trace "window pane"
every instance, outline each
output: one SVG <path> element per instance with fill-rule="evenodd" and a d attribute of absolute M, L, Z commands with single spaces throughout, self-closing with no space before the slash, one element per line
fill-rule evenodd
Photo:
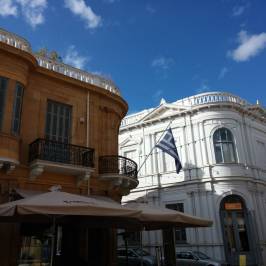
<path fill-rule="evenodd" d="M 229 151 L 230 155 L 231 162 L 236 162 L 236 159 L 234 147 L 233 143 L 229 143 L 228 146 Z"/>
<path fill-rule="evenodd" d="M 19 128 L 19 121 L 16 119 L 14 119 L 13 122 L 13 133 L 18 132 Z"/>
<path fill-rule="evenodd" d="M 51 122 L 51 114 L 49 113 L 47 113 L 46 120 L 46 138 L 49 138 L 50 134 Z"/>
<path fill-rule="evenodd" d="M 177 211 L 184 212 L 184 204 L 182 203 L 177 203 Z"/>
<path fill-rule="evenodd" d="M 224 158 L 224 162 L 228 163 L 235 162 L 234 155 L 233 147 L 232 143 L 224 143 L 223 146 L 223 152 Z"/>
<path fill-rule="evenodd" d="M 236 250 L 236 243 L 234 235 L 233 223 L 232 220 L 232 214 L 229 212 L 228 212 L 225 217 L 224 223 L 225 225 L 225 231 L 227 242 L 228 248 L 231 252 Z"/>
<path fill-rule="evenodd" d="M 187 238 L 186 240 L 186 230 L 183 228 L 179 228 L 181 229 L 176 229 L 175 236 L 175 240 L 177 243 L 186 242 Z M 184 204 L 182 203 L 174 203 L 172 204 L 166 204 L 166 206 L 165 207 L 169 209 L 177 211 L 184 212 Z"/>
<path fill-rule="evenodd" d="M 226 141 L 227 139 L 227 133 L 226 129 L 220 129 L 221 139 L 221 141 Z"/>
<path fill-rule="evenodd" d="M 46 126 L 46 137 L 49 139 L 61 142 L 69 142 L 70 129 L 71 111 L 71 106 L 51 101 L 48 101 L 47 105 Z"/>
<path fill-rule="evenodd" d="M 244 216 L 244 213 L 242 212 L 238 212 L 236 215 L 238 231 L 240 243 L 240 250 L 243 251 L 249 251 L 249 244 L 247 232 Z"/>
<path fill-rule="evenodd" d="M 214 139 L 214 142 L 217 142 L 221 140 L 220 137 L 220 130 L 216 130 L 218 131 L 215 131 L 213 139 Z"/>
<path fill-rule="evenodd" d="M 52 131 L 52 135 L 55 136 L 56 135 L 57 127 L 57 117 L 55 113 L 53 116 L 53 118 Z"/>
<path fill-rule="evenodd" d="M 236 162 L 236 156 L 234 143 L 232 134 L 229 129 L 223 128 L 219 128 L 221 129 L 216 130 L 213 136 L 213 138 L 215 154 L 216 163 L 229 163 Z"/>
<path fill-rule="evenodd" d="M 215 144 L 215 151 L 216 163 L 222 163 L 223 161 L 222 153 L 221 144 Z"/>
<path fill-rule="evenodd" d="M 1 131 L 3 121 L 4 113 L 5 103 L 6 93 L 7 83 L 7 79 L 2 77 L 0 77 L 0 129 Z"/>
<path fill-rule="evenodd" d="M 23 88 L 18 82 L 16 85 L 15 97 L 14 100 L 13 109 L 12 126 L 12 134 L 16 134 L 15 135 L 19 134 L 21 118 L 22 103 L 23 95 Z"/>
<path fill-rule="evenodd" d="M 233 141 L 233 137 L 231 132 L 228 130 L 227 131 L 227 141 Z"/>

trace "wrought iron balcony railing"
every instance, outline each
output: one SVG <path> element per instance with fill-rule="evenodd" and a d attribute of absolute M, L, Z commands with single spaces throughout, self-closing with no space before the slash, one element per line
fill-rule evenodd
<path fill-rule="evenodd" d="M 101 156 L 99 159 L 99 173 L 100 175 L 107 174 L 113 174 L 120 175 L 128 177 L 137 181 L 137 163 L 130 159 L 125 157 L 119 156 Z"/>
<path fill-rule="evenodd" d="M 29 162 L 33 162 L 35 160 L 40 160 L 52 162 L 56 162 L 66 164 L 78 166 L 89 167 L 94 167 L 94 149 L 89 148 L 55 141 L 44 139 L 38 139 L 30 144 L 29 151 Z"/>

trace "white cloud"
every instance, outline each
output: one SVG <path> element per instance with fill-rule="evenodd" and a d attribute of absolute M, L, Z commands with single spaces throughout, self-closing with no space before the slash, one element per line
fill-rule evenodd
<path fill-rule="evenodd" d="M 27 23 L 31 25 L 33 28 L 40 24 L 44 23 L 44 17 L 43 13 L 45 9 L 47 6 L 47 0 L 0 0 L 0 15 L 4 16 L 13 15 L 15 16 L 18 15 L 18 9 L 20 9 L 20 12 L 25 19 Z"/>
<path fill-rule="evenodd" d="M 92 29 L 96 28 L 101 25 L 102 20 L 100 16 L 96 15 L 93 11 L 90 6 L 86 5 L 85 1 L 83 0 L 65 0 L 65 7 L 71 10 L 72 13 L 79 16 L 86 22 L 86 27 Z"/>
<path fill-rule="evenodd" d="M 45 0 L 16 0 L 18 4 L 20 4 L 23 16 L 24 16 L 26 20 L 32 27 L 36 27 L 38 25 L 43 24 L 45 20 L 44 17 L 43 13 L 45 9 L 47 6 L 47 1 Z"/>
<path fill-rule="evenodd" d="M 166 70 L 170 68 L 174 63 L 174 60 L 172 58 L 168 58 L 161 56 L 156 58 L 152 61 L 151 66 L 159 69 Z"/>
<path fill-rule="evenodd" d="M 251 36 L 246 33 L 248 32 L 241 30 L 238 34 L 238 40 L 239 46 L 235 49 L 233 51 L 229 51 L 228 54 L 232 59 L 238 62 L 248 61 L 251 58 L 259 54 L 262 50 L 266 48 L 266 34 L 265 32 L 258 34 L 251 35 Z"/>
<path fill-rule="evenodd" d="M 164 101 L 163 97 L 162 96 L 164 92 L 162 89 L 158 89 L 156 90 L 155 90 L 152 96 L 153 102 L 156 102 L 154 103 L 158 104 L 158 102 Z"/>
<path fill-rule="evenodd" d="M 148 4 L 146 7 L 146 11 L 151 14 L 152 14 L 156 13 L 156 9 L 150 5 Z"/>
<path fill-rule="evenodd" d="M 248 7 L 245 5 L 240 5 L 242 6 L 237 6 L 233 7 L 232 14 L 234 17 L 237 17 L 242 15 L 246 9 Z"/>
<path fill-rule="evenodd" d="M 156 91 L 153 96 L 154 99 L 158 99 L 163 93 L 163 90 L 160 89 Z"/>
<path fill-rule="evenodd" d="M 112 80 L 112 75 L 110 74 L 105 73 L 101 71 L 96 71 L 98 70 L 94 71 L 90 71 L 90 73 L 95 75 L 100 76 L 103 78 L 107 79 L 108 80 Z"/>
<path fill-rule="evenodd" d="M 229 71 L 227 67 L 223 67 L 220 71 L 218 78 L 219 79 L 223 79 L 228 72 Z"/>
<path fill-rule="evenodd" d="M 120 0 L 104 0 L 104 2 L 111 4 L 112 4 L 119 1 Z"/>
<path fill-rule="evenodd" d="M 12 0 L 0 0 L 0 15 L 6 17 L 4 16 L 9 16 L 11 15 L 16 16 L 17 14 L 17 6 L 15 5 L 14 4 Z"/>
<path fill-rule="evenodd" d="M 80 69 L 84 69 L 84 68 L 86 64 L 89 60 L 89 58 L 88 57 L 79 55 L 79 54 L 74 45 L 71 45 L 67 50 L 65 57 L 63 58 L 63 62 L 65 63 L 73 66 Z"/>
<path fill-rule="evenodd" d="M 197 89 L 196 88 L 196 93 L 198 94 L 211 91 L 210 87 L 208 83 L 208 80 L 202 80 L 200 87 Z"/>

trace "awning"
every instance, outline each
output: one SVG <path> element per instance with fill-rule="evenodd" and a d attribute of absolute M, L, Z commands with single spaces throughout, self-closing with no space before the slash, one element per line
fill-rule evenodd
<path fill-rule="evenodd" d="M 139 210 L 129 209 L 120 205 L 116 203 L 105 201 L 98 198 L 78 195 L 58 191 L 49 192 L 40 194 L 22 199 L 10 202 L 0 205 L 0 216 L 13 216 L 17 214 L 22 215 L 40 214 L 51 215 L 69 215 L 86 216 L 109 217 L 124 217 L 135 218 L 139 217 L 141 211 Z"/>
<path fill-rule="evenodd" d="M 46 191 L 42 191 L 28 190 L 16 188 L 12 190 L 14 191 L 13 192 L 19 195 L 20 197 L 25 198 L 26 198 L 42 194 L 42 193 L 46 193 L 48 191 L 44 192 Z"/>
<path fill-rule="evenodd" d="M 135 203 L 131 202 L 124 205 L 128 208 L 137 210 L 142 211 L 139 218 L 141 222 L 144 226 L 146 230 L 154 230 L 172 227 L 208 227 L 212 225 L 212 221 L 180 212 L 162 207 L 154 206 L 144 203 Z"/>
<path fill-rule="evenodd" d="M 212 221 L 165 208 L 142 203 L 128 203 L 122 206 L 118 203 L 109 198 L 97 196 L 84 196 L 58 191 L 52 191 L 32 196 L 35 193 L 24 193 L 25 198 L 0 205 L 0 217 L 14 217 L 15 219 L 23 217 L 28 217 L 31 215 L 62 216 L 75 218 L 74 216 L 82 217 L 84 221 L 92 223 L 96 221 L 108 227 L 112 225 L 107 223 L 113 221 L 112 226 L 113 226 L 119 223 L 119 228 L 124 228 L 129 226 L 134 228 L 134 223 L 136 229 L 140 229 L 140 224 L 147 230 L 154 230 L 172 227 L 206 227 L 212 225 Z"/>
<path fill-rule="evenodd" d="M 143 202 L 147 196 L 147 192 L 145 191 L 135 191 L 126 196 L 123 196 L 122 201 L 123 203 L 139 201 Z"/>

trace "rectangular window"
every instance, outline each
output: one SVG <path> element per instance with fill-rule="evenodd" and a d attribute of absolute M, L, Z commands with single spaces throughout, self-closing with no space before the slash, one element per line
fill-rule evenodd
<path fill-rule="evenodd" d="M 70 139 L 71 123 L 71 116 L 72 110 L 71 106 L 64 104 L 56 102 L 51 101 L 49 100 L 47 104 L 46 126 L 46 130 L 45 134 L 47 139 L 56 141 L 60 142 L 69 143 Z"/>
<path fill-rule="evenodd" d="M 257 140 L 256 143 L 256 147 L 257 145 L 256 149 L 257 163 L 259 168 L 266 169 L 266 150 L 265 143 L 261 141 Z"/>
<path fill-rule="evenodd" d="M 21 112 L 22 108 L 23 94 L 24 90 L 21 84 L 17 83 L 16 86 L 14 102 L 13 107 L 12 125 L 12 134 L 17 135 L 19 134 L 21 121 Z"/>
<path fill-rule="evenodd" d="M 1 130 L 3 125 L 1 124 L 3 124 L 4 112 L 6 96 L 7 85 L 8 79 L 1 77 L 0 78 L 0 130 Z"/>
<path fill-rule="evenodd" d="M 187 241 L 186 234 L 186 230 L 183 228 L 179 228 L 181 229 L 176 229 L 175 236 L 175 240 L 177 244 L 179 243 L 183 243 Z M 167 205 L 165 207 L 169 209 L 174 210 L 181 212 L 184 212 L 184 204 L 182 203 L 173 203 L 169 204 L 165 204 Z"/>

